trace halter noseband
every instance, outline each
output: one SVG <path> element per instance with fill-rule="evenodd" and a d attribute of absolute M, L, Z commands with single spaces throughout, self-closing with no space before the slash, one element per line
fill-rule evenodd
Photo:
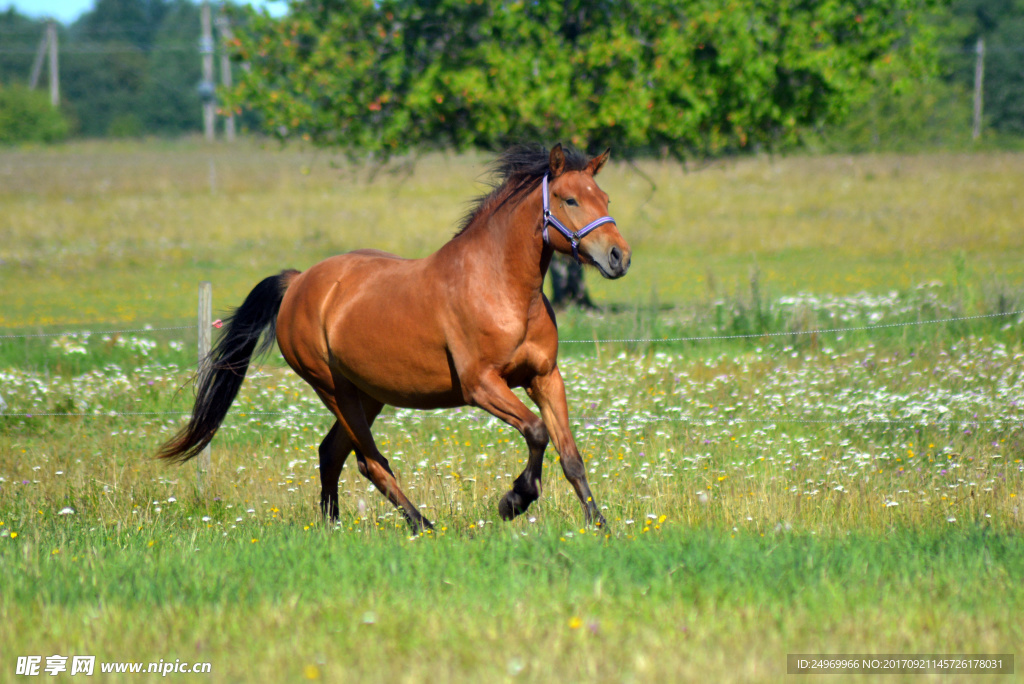
<path fill-rule="evenodd" d="M 543 239 L 545 244 L 550 244 L 548 226 L 552 226 L 566 238 L 571 243 L 573 259 L 579 262 L 578 251 L 578 245 L 585 236 L 600 226 L 609 223 L 616 223 L 611 216 L 603 216 L 591 222 L 575 232 L 571 231 L 554 216 L 550 210 L 549 203 L 548 174 L 544 175 L 542 183 L 543 221 Z"/>

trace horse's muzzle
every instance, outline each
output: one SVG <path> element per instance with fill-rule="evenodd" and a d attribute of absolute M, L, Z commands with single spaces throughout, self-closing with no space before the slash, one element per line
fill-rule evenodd
<path fill-rule="evenodd" d="M 631 254 L 627 251 L 623 251 L 617 246 L 613 246 L 609 251 L 609 265 L 616 275 L 615 277 L 620 277 L 628 271 L 631 261 Z"/>
<path fill-rule="evenodd" d="M 612 245 L 609 249 L 603 250 L 598 255 L 588 254 L 593 261 L 594 264 L 605 278 L 610 279 L 616 279 L 624 276 L 630 267 L 631 259 L 631 251 L 627 248 L 624 249 L 617 245 Z"/>

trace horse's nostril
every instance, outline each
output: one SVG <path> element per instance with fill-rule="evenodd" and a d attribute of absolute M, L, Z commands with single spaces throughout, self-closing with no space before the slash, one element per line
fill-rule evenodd
<path fill-rule="evenodd" d="M 617 268 L 621 263 L 622 254 L 620 249 L 617 247 L 612 247 L 609 254 L 609 263 L 613 268 Z"/>

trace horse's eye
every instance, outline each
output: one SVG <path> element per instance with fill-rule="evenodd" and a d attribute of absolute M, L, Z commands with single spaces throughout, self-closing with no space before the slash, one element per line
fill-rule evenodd
<path fill-rule="evenodd" d="M 578 205 L 577 201 L 573 198 L 569 198 L 565 200 L 565 202 L 568 206 L 578 206 Z"/>

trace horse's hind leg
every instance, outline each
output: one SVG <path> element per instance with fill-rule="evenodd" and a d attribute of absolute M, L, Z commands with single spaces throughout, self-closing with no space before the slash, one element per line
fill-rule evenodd
<path fill-rule="evenodd" d="M 340 424 L 354 446 L 360 472 L 371 481 L 378 490 L 401 511 L 411 527 L 416 532 L 433 527 L 405 495 L 400 488 L 387 460 L 377 447 L 370 431 L 370 425 L 380 409 L 380 405 L 362 393 L 344 378 L 335 377 L 335 394 L 328 406 L 334 410 Z M 379 407 L 370 417 L 364 411 L 367 403 L 375 404 Z"/>
<path fill-rule="evenodd" d="M 348 456 L 353 450 L 352 440 L 340 422 L 336 421 L 320 445 L 319 449 L 320 467 L 320 476 L 322 488 L 320 506 L 325 520 L 336 521 L 339 516 L 339 504 L 338 485 L 341 471 Z M 363 410 L 367 423 L 371 425 L 383 406 L 379 403 L 364 397 Z M 329 402 L 325 398 L 325 403 L 333 409 L 333 399 Z"/>
<path fill-rule="evenodd" d="M 401 490 L 386 458 L 379 451 L 372 455 L 365 456 L 357 449 L 356 454 L 360 472 L 370 480 L 382 494 L 400 510 L 413 531 L 417 533 L 427 529 L 433 529 L 431 522 L 423 516 Z"/>
<path fill-rule="evenodd" d="M 352 443 L 336 420 L 333 426 L 319 446 L 320 478 L 322 487 L 320 505 L 321 511 L 325 520 L 336 521 L 339 517 L 338 492 L 338 484 L 342 467 L 352 449 Z"/>

